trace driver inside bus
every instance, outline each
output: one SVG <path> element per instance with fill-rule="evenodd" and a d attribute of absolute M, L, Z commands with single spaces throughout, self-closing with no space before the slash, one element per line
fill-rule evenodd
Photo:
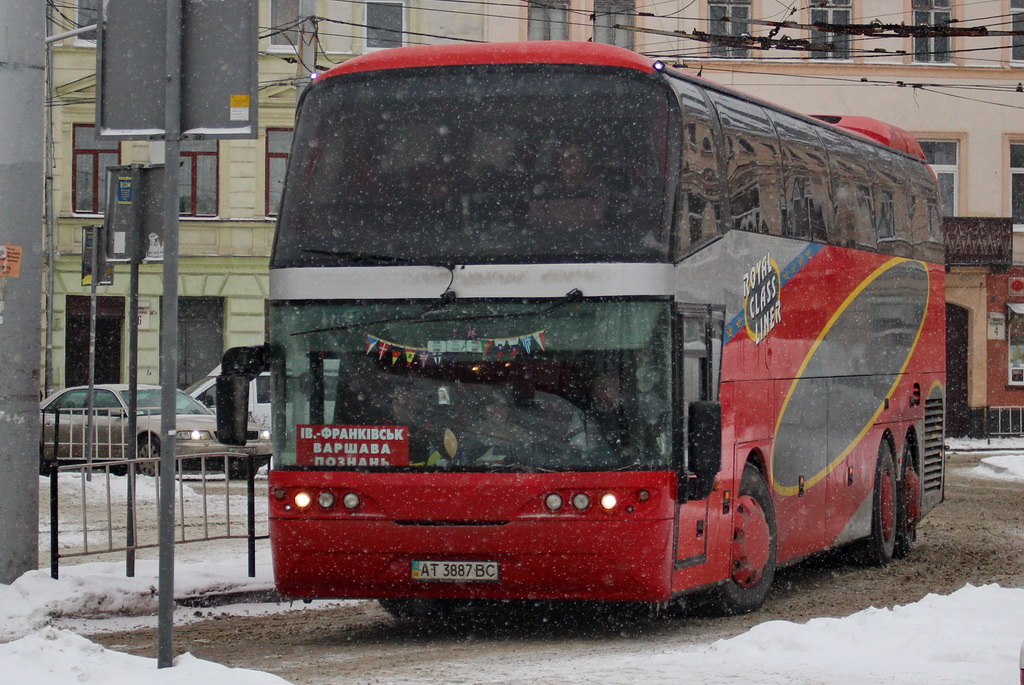
<path fill-rule="evenodd" d="M 568 437 L 570 444 L 587 452 L 602 451 L 611 448 L 617 456 L 626 445 L 626 427 L 622 401 L 622 391 L 620 377 L 615 373 L 605 373 L 592 380 L 589 397 L 589 407 L 584 411 L 575 412 L 570 423 Z"/>
<path fill-rule="evenodd" d="M 392 390 L 391 411 L 393 425 L 408 425 L 409 462 L 411 466 L 427 466 L 442 465 L 441 445 L 434 445 L 434 438 L 438 430 L 430 421 L 425 412 L 425 404 L 413 385 L 399 384 Z"/>

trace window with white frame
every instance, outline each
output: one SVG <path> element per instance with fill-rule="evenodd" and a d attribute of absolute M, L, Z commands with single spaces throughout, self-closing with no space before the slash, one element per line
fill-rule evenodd
<path fill-rule="evenodd" d="M 281 200 L 288 158 L 290 151 L 293 133 L 293 129 L 268 128 L 266 132 L 266 216 L 277 216 Z"/>
<path fill-rule="evenodd" d="M 1007 302 L 1006 321 L 1006 329 L 1008 352 L 1008 370 L 1007 385 L 1024 386 L 1024 304 Z"/>
<path fill-rule="evenodd" d="M 76 22 L 81 27 L 89 26 L 96 24 L 98 20 L 98 12 L 99 0 L 78 0 Z M 97 37 L 96 31 L 91 31 L 76 36 L 81 40 L 96 41 Z"/>
<path fill-rule="evenodd" d="M 1014 232 L 1024 232 L 1024 142 L 1010 145 L 1011 200 L 1011 212 Z"/>
<path fill-rule="evenodd" d="M 72 131 L 73 143 L 72 179 L 73 187 L 73 211 L 77 213 L 99 214 L 105 212 L 106 181 L 106 168 L 119 165 L 119 141 L 99 140 L 96 136 L 96 126 L 89 124 L 75 124 Z"/>
<path fill-rule="evenodd" d="M 366 49 L 377 49 L 403 46 L 405 8 L 403 3 L 385 2 L 365 2 Z"/>
<path fill-rule="evenodd" d="M 926 160 L 936 175 L 939 185 L 943 216 L 956 216 L 958 211 L 957 202 L 958 174 L 958 143 L 954 141 L 930 140 L 920 140 L 920 144 L 925 155 Z"/>
<path fill-rule="evenodd" d="M 180 148 L 181 164 L 179 183 L 179 212 L 181 216 L 202 217 L 217 216 L 218 196 L 218 144 L 216 140 L 197 140 L 195 141 L 183 141 Z"/>
<path fill-rule="evenodd" d="M 729 20 L 734 19 L 750 19 L 750 0 L 715 0 L 709 3 L 709 33 L 720 36 L 733 36 L 737 37 L 750 33 L 749 25 L 743 23 Z M 731 47 L 712 43 L 709 47 L 709 55 L 713 57 L 736 58 L 749 58 L 749 49 L 742 47 Z"/>
<path fill-rule="evenodd" d="M 1011 0 L 1012 32 L 1024 32 L 1024 0 Z M 1011 59 L 1015 61 L 1024 61 L 1024 35 L 1015 35 L 1011 37 Z"/>
<path fill-rule="evenodd" d="M 951 10 L 952 0 L 913 0 L 914 16 L 914 25 L 942 26 L 950 24 L 952 17 Z M 951 62 L 950 49 L 951 44 L 949 36 L 923 36 L 914 38 L 914 62 Z"/>
<path fill-rule="evenodd" d="M 270 42 L 272 46 L 296 49 L 299 41 L 299 0 L 270 0 Z"/>
<path fill-rule="evenodd" d="M 616 25 L 633 25 L 635 16 L 635 0 L 594 0 L 594 41 L 631 49 L 634 47 L 633 32 L 615 28 Z"/>
<path fill-rule="evenodd" d="M 821 0 L 813 3 L 810 10 L 810 24 L 837 25 L 847 25 L 851 23 L 852 15 L 852 0 Z M 850 35 L 816 29 L 812 29 L 810 39 L 812 43 L 817 45 L 828 44 L 834 46 L 833 50 L 814 51 L 810 53 L 813 58 L 820 59 L 848 59 L 850 55 Z"/>
<path fill-rule="evenodd" d="M 569 9 L 567 0 L 529 0 L 527 10 L 527 40 L 568 40 L 568 35 Z"/>

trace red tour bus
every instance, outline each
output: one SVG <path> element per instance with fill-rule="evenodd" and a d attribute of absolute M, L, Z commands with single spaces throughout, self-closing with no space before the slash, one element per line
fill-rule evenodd
<path fill-rule="evenodd" d="M 275 453 L 269 479 L 270 531 L 277 589 L 293 598 L 375 598 L 397 616 L 494 600 L 605 600 L 667 605 L 694 593 L 726 612 L 754 611 L 763 603 L 777 568 L 849 543 L 878 565 L 911 550 L 920 518 L 943 498 L 944 274 L 936 182 L 913 138 L 876 120 L 803 116 L 737 93 L 618 47 L 588 43 L 528 42 L 399 48 L 357 57 L 327 72 L 305 94 L 300 107 L 271 264 L 270 340 L 266 346 L 228 351 L 217 397 L 225 402 L 223 440 L 241 440 L 228 407 L 266 360 L 271 373 Z"/>

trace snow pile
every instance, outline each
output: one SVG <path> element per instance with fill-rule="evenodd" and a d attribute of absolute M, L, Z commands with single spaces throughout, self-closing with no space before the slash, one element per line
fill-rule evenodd
<path fill-rule="evenodd" d="M 197 659 L 188 654 L 176 657 L 173 668 L 157 670 L 155 659 L 133 656 L 108 650 L 72 633 L 51 628 L 47 628 L 12 643 L 0 646 L 0 667 L 5 675 L 5 681 L 13 683 L 44 683 L 48 685 L 79 685 L 84 682 L 100 685 L 137 685 L 141 683 L 156 685 L 280 685 L 287 682 L 273 675 L 261 672 L 231 668 Z"/>
<path fill-rule="evenodd" d="M 121 629 L 127 626 L 114 627 L 100 619 L 132 617 L 154 617 L 157 611 L 158 559 L 137 560 L 135 578 L 126 578 L 124 562 L 94 562 L 60 567 L 60 580 L 53 580 L 47 572 L 39 570 L 26 573 L 9 585 L 0 584 L 0 643 L 21 637 L 47 626 L 67 627 L 72 619 L 81 619 L 95 625 L 87 626 L 86 633 Z M 203 545 L 177 547 L 175 575 L 175 596 L 179 598 L 224 593 L 261 593 L 273 589 L 271 560 L 266 549 L 257 553 L 256 578 L 247 577 L 243 542 L 235 545 L 222 544 L 216 552 Z"/>
<path fill-rule="evenodd" d="M 802 625 L 778 621 L 766 622 L 737 637 L 712 644 L 705 656 L 717 656 L 724 663 L 744 665 L 735 672 L 768 677 L 789 672 L 788 682 L 865 683 L 901 682 L 914 683 L 989 683 L 1014 682 L 1016 660 L 1024 634 L 1024 589 L 1005 589 L 995 585 L 976 587 L 968 585 L 948 596 L 930 594 L 915 604 L 887 609 L 868 609 L 843 619 L 819 618 Z M 752 682 L 769 682 L 754 676 Z"/>
<path fill-rule="evenodd" d="M 1024 454 L 1009 454 L 984 457 L 978 466 L 971 470 L 971 474 L 986 477 L 1024 482 Z"/>

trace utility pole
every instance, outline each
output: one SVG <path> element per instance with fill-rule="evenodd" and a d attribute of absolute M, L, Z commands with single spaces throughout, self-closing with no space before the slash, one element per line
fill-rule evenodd
<path fill-rule="evenodd" d="M 0 348 L 4 355 L 4 367 L 0 375 L 0 487 L 0 583 L 10 584 L 24 573 L 38 567 L 38 472 L 41 428 L 39 411 L 40 385 L 43 192 L 44 23 L 45 15 L 39 3 L 32 0 L 0 0 L 0 24 L 6 28 L 0 47 L 0 109 L 0 199 Z"/>

